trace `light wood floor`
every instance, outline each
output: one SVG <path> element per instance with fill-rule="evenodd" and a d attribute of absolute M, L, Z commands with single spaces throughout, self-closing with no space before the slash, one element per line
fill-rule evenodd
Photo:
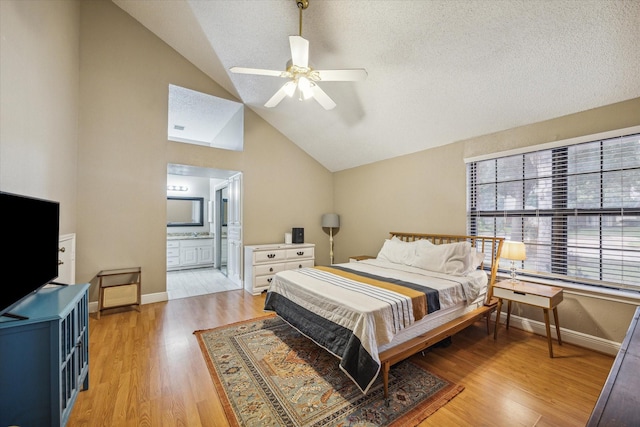
<path fill-rule="evenodd" d="M 264 296 L 254 297 L 241 290 L 173 300 L 166 302 L 143 305 L 140 312 L 126 308 L 105 312 L 98 321 L 91 314 L 90 325 L 90 388 L 80 393 L 67 426 L 228 426 L 223 411 L 193 332 L 264 315 L 262 309 Z M 566 344 L 559 348 L 554 341 L 554 359 L 549 358 L 545 338 L 512 328 L 508 331 L 501 329 L 497 342 L 487 335 L 485 323 L 481 321 L 453 337 L 453 344 L 446 348 L 439 348 L 413 358 L 434 373 L 465 386 L 465 390 L 420 425 L 429 426 L 584 426 L 595 403 L 613 362 L 613 357 Z"/>

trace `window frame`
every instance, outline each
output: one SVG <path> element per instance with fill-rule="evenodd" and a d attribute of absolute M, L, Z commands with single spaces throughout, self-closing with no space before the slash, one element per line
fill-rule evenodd
<path fill-rule="evenodd" d="M 486 227 L 480 230 L 478 224 L 480 218 L 493 219 L 493 235 L 503 235 L 498 224 L 499 217 L 505 220 L 521 218 L 519 241 L 525 241 L 525 218 L 534 216 L 540 218 L 551 218 L 550 247 L 550 271 L 524 270 L 525 262 L 518 262 L 521 275 L 544 280 L 557 280 L 590 287 L 602 287 L 620 290 L 632 290 L 640 292 L 640 278 L 632 274 L 631 278 L 635 283 L 607 281 L 604 266 L 608 260 L 603 257 L 606 236 L 603 232 L 603 218 L 622 217 L 622 231 L 625 217 L 640 217 L 640 205 L 633 207 L 620 206 L 613 208 L 603 206 L 604 194 L 604 176 L 611 171 L 602 167 L 604 147 L 607 141 L 620 138 L 637 137 L 640 145 L 640 126 L 631 128 L 532 147 L 525 150 L 513 150 L 464 160 L 467 164 L 467 226 L 469 235 L 490 234 Z M 580 174 L 568 172 L 570 161 L 567 153 L 571 146 L 582 144 L 593 144 L 599 142 L 600 167 L 598 171 L 589 173 L 600 176 L 600 208 L 569 207 L 568 178 Z M 599 217 L 598 252 L 598 279 L 567 274 L 571 271 L 569 260 L 570 256 L 569 243 L 570 219 L 582 217 Z M 530 209 L 526 205 L 527 194 L 525 187 L 527 180 L 526 154 L 551 152 L 551 207 Z M 495 179 L 488 185 L 494 185 L 493 194 L 493 209 L 486 209 L 486 196 L 482 195 L 478 188 L 487 183 L 478 181 L 478 163 L 493 160 Z M 522 183 L 522 198 L 520 206 L 508 209 L 504 206 L 500 207 L 498 186 L 505 183 Z M 500 172 L 499 159 L 515 158 L 522 155 L 523 163 L 520 176 L 514 179 L 501 181 L 498 176 Z M 625 249 L 622 243 L 618 250 L 623 256 L 628 252 L 632 254 L 632 261 L 640 261 L 640 249 Z M 502 260 L 499 272 L 507 272 L 507 262 Z M 640 164 L 627 169 L 640 174 Z M 579 251 L 584 248 L 576 244 L 574 250 Z M 624 262 L 620 269 L 623 278 L 624 270 Z M 538 239 L 533 245 L 540 244 Z M 532 179 L 539 180 L 539 175 Z M 633 267 L 626 267 L 634 271 Z"/>

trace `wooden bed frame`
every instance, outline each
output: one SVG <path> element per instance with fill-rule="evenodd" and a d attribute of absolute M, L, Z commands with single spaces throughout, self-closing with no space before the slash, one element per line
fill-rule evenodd
<path fill-rule="evenodd" d="M 489 270 L 490 274 L 485 302 L 483 306 L 463 315 L 399 345 L 384 351 L 379 354 L 383 376 L 385 400 L 388 398 L 388 377 L 391 366 L 415 354 L 424 350 L 440 341 L 453 335 L 469 326 L 482 317 L 486 317 L 487 327 L 487 333 L 490 334 L 489 321 L 490 315 L 496 308 L 497 302 L 493 297 L 493 288 L 496 278 L 501 250 L 504 238 L 494 237 L 454 235 L 390 232 L 390 238 L 395 237 L 403 241 L 408 242 L 425 239 L 434 244 L 443 244 L 468 241 L 478 250 L 491 255 Z M 486 259 L 480 267 L 485 269 Z"/>

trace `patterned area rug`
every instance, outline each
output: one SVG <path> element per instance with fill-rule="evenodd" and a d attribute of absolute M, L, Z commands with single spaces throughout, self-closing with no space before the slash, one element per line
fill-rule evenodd
<path fill-rule="evenodd" d="M 355 385 L 338 367 L 339 360 L 304 336 L 278 317 L 268 316 L 208 330 L 195 332 L 218 393 L 221 397 L 229 425 L 253 427 L 274 426 L 415 426 L 445 404 L 463 390 L 463 386 L 456 385 L 430 373 L 408 360 L 393 366 L 389 375 L 389 388 L 390 406 L 385 405 L 381 374 L 367 394 L 363 395 Z"/>

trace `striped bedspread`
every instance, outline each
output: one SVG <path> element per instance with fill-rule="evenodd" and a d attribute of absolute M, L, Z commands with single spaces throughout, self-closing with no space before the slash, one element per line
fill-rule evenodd
<path fill-rule="evenodd" d="M 325 267 L 318 267 L 284 271 L 275 275 L 266 297 L 265 310 L 275 312 L 292 326 L 340 359 L 340 368 L 366 393 L 380 372 L 380 362 L 377 350 L 379 346 L 390 342 L 395 334 L 430 313 L 439 310 L 442 304 L 446 306 L 457 304 L 460 300 L 472 301 L 477 296 L 465 278 L 438 275 L 432 276 L 423 270 L 409 271 L 396 271 L 392 265 L 374 260 L 368 262 L 348 263 Z"/>

